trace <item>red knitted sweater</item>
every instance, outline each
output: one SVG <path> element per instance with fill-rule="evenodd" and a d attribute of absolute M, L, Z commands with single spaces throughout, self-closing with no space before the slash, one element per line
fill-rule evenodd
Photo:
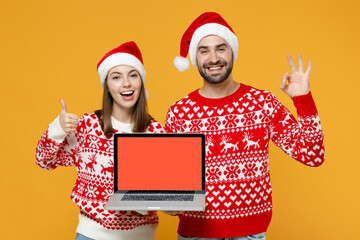
<path fill-rule="evenodd" d="M 85 114 L 80 120 L 75 134 L 66 134 L 61 129 L 57 119 L 50 125 L 48 130 L 44 133 L 38 143 L 36 151 L 36 162 L 39 167 L 48 170 L 52 170 L 59 166 L 69 166 L 76 165 L 77 177 L 75 185 L 72 191 L 71 198 L 76 205 L 80 208 L 80 214 L 110 230 L 130 230 L 140 226 L 158 223 L 158 216 L 154 211 L 147 215 L 142 215 L 132 211 L 108 211 L 103 208 L 113 191 L 113 138 L 104 136 L 97 117 L 94 113 L 90 114 Z M 154 120 L 145 132 L 164 132 L 162 125 L 158 122 Z M 131 128 L 116 130 L 114 125 L 115 132 L 130 132 Z"/>
<path fill-rule="evenodd" d="M 324 153 L 323 134 L 318 114 L 311 93 L 293 98 L 294 105 L 297 109 L 298 121 L 292 115 L 271 93 L 242 84 L 240 88 L 232 95 L 219 99 L 211 99 L 202 97 L 196 90 L 172 105 L 168 111 L 165 128 L 166 132 L 200 132 L 206 134 L 207 149 L 206 160 L 206 208 L 204 212 L 185 212 L 179 216 L 180 220 L 178 233 L 185 236 L 212 238 L 222 238 L 246 236 L 266 231 L 272 217 L 272 190 L 269 175 L 269 156 L 268 143 L 270 139 L 287 154 L 303 164 L 314 167 L 322 165 L 324 160 Z"/>

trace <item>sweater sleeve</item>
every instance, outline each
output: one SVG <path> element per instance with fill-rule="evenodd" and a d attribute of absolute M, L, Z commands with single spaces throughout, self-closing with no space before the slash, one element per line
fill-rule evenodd
<path fill-rule="evenodd" d="M 306 165 L 314 167 L 321 166 L 324 161 L 324 142 L 323 131 L 320 123 L 320 119 L 313 99 L 311 93 L 305 95 L 299 96 L 292 99 L 297 110 L 298 122 L 294 117 L 272 94 L 269 94 L 267 105 L 273 105 L 273 110 L 271 114 L 270 133 L 270 137 L 275 145 L 279 146 L 284 152 L 296 160 Z"/>
<path fill-rule="evenodd" d="M 175 133 L 177 132 L 176 127 L 176 118 L 174 113 L 173 112 L 172 108 L 171 106 L 169 110 L 168 110 L 165 122 L 165 131 L 168 133 Z"/>
<path fill-rule="evenodd" d="M 153 133 L 164 133 L 165 131 L 163 125 L 155 120 L 152 120 L 151 124 L 149 126 L 146 131 L 146 132 Z"/>
<path fill-rule="evenodd" d="M 36 150 L 36 164 L 40 167 L 47 170 L 54 170 L 58 166 L 71 166 L 75 164 L 77 158 L 80 157 L 79 144 L 79 140 L 82 134 L 84 127 L 84 120 L 82 117 L 80 120 L 77 129 L 75 133 L 68 134 L 62 130 L 59 121 L 59 117 L 57 117 L 49 126 L 46 132 L 43 134 L 38 142 Z"/>

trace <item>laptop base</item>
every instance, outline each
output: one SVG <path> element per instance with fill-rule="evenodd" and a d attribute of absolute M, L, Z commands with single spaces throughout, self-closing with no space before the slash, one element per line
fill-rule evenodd
<path fill-rule="evenodd" d="M 134 210 L 134 211 L 138 210 L 157 211 L 205 211 L 205 194 L 194 194 L 194 200 L 192 201 L 145 201 L 137 202 L 139 201 L 125 201 L 121 200 L 125 194 L 116 194 L 116 193 L 111 196 L 109 200 L 106 204 L 104 208 L 107 210 L 125 210 L 130 211 Z"/>

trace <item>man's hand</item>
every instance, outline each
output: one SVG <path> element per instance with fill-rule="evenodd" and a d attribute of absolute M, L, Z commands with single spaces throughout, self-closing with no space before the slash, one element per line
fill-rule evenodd
<path fill-rule="evenodd" d="M 64 132 L 69 133 L 75 132 L 79 121 L 79 117 L 74 114 L 70 113 L 67 112 L 66 104 L 64 100 L 60 99 L 61 105 L 61 110 L 59 120 L 60 125 Z"/>
<path fill-rule="evenodd" d="M 176 216 L 182 213 L 182 211 L 164 211 L 162 212 L 168 215 L 175 216 Z"/>
<path fill-rule="evenodd" d="M 296 55 L 298 58 L 299 68 L 298 70 L 290 54 L 287 56 L 290 67 L 292 71 L 292 74 L 286 73 L 283 75 L 282 82 L 279 87 L 288 95 L 292 98 L 298 96 L 308 94 L 310 91 L 309 82 L 309 78 L 312 66 L 312 62 L 310 59 L 309 64 L 307 69 L 305 73 L 304 70 L 304 65 L 302 60 L 301 54 Z"/>

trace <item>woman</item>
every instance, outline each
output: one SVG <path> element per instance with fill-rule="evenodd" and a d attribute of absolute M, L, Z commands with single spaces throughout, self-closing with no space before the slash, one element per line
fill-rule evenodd
<path fill-rule="evenodd" d="M 147 93 L 144 87 L 145 75 L 141 53 L 135 42 L 127 42 L 112 50 L 105 55 L 98 64 L 97 68 L 104 91 L 103 96 L 103 108 L 90 114 L 86 114 L 79 120 L 77 116 L 67 112 L 65 102 L 61 100 L 62 107 L 60 114 L 49 126 L 47 130 L 42 136 L 37 145 L 36 158 L 37 165 L 48 170 L 52 170 L 59 166 L 67 166 L 76 165 L 77 179 L 70 198 L 79 206 L 80 210 L 76 240 L 89 239 L 153 239 L 158 223 L 158 215 L 152 211 L 143 215 L 133 211 L 106 211 L 104 206 L 113 191 L 113 134 L 117 132 L 164 132 L 163 126 L 148 114 L 146 105 Z"/>

